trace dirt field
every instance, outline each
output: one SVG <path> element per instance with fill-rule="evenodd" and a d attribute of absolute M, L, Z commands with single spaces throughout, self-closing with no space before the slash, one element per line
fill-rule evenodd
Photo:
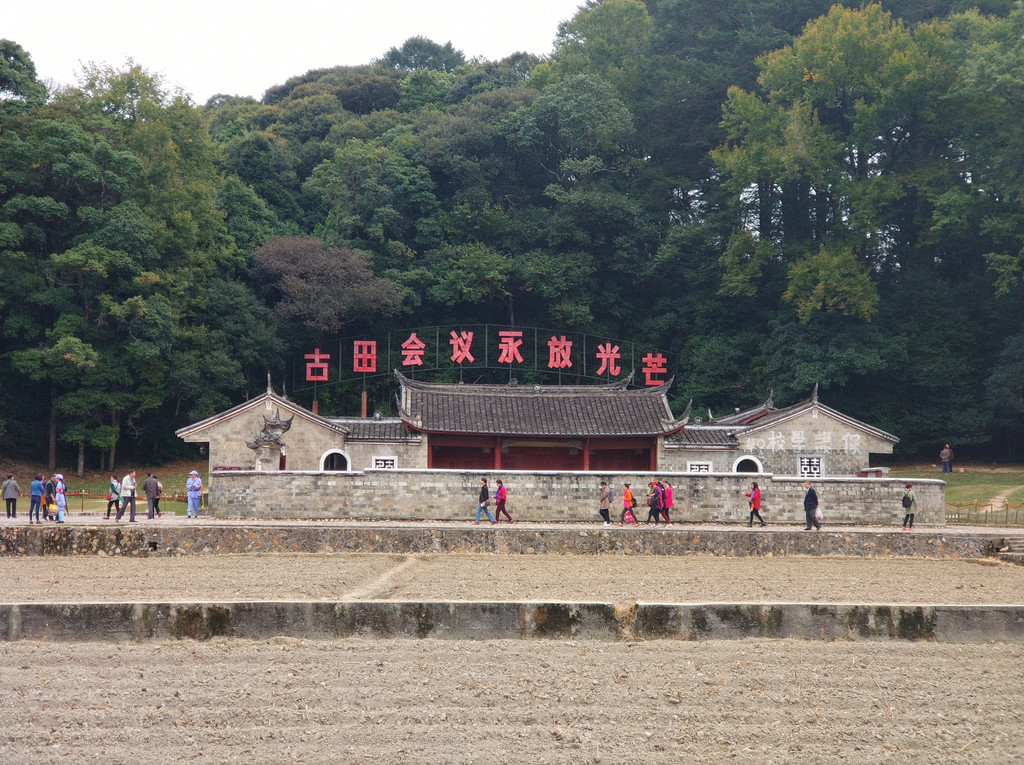
<path fill-rule="evenodd" d="M 304 641 L 284 638 L 265 642 L 235 640 L 152 642 L 137 644 L 7 642 L 0 645 L 0 763 L 41 764 L 234 763 L 645 763 L 716 762 L 757 763 L 1016 763 L 1024 760 L 1024 645 L 774 640 L 624 642 L 380 640 Z M 1024 567 L 981 561 L 827 558 L 651 558 L 547 556 L 226 555 L 139 559 L 86 557 L 0 559 L 1 596 L 7 602 L 296 599 L 333 600 L 381 598 L 442 600 L 765 601 L 1019 603 L 1024 595 Z"/>
<path fill-rule="evenodd" d="M 1 598 L 7 602 L 64 602 L 399 599 L 404 600 L 529 600 L 625 602 L 817 602 L 963 604 L 1018 604 L 1024 599 L 1024 567 L 983 560 L 971 561 L 797 557 L 776 558 L 573 556 L 439 555 L 263 555 L 250 554 L 145 559 L 81 557 L 0 558 Z"/>
<path fill-rule="evenodd" d="M 975 646 L 923 643 L 825 643 L 787 640 L 627 643 L 402 640 L 279 641 L 125 645 L 8 643 L 0 647 L 0 762 L 24 765 L 63 763 L 369 763 L 719 763 L 1018 763 L 1024 758 L 1024 647 L 1001 644 Z"/>

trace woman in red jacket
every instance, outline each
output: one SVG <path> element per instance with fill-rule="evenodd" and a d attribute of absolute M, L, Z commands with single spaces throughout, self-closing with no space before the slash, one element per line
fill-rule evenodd
<path fill-rule="evenodd" d="M 502 481 L 499 478 L 496 482 L 497 486 L 495 497 L 496 506 L 494 523 L 500 522 L 501 514 L 504 513 L 509 523 L 513 523 L 513 519 L 506 509 L 507 491 Z"/>
<path fill-rule="evenodd" d="M 750 498 L 750 514 L 748 527 L 752 526 L 755 517 L 759 520 L 762 527 L 766 525 L 766 523 L 760 514 L 761 504 L 761 493 L 756 480 L 751 484 L 751 492 L 745 493 L 746 497 Z"/>

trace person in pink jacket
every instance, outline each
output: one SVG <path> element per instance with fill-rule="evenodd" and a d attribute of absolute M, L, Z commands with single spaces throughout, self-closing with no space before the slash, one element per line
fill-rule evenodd
<path fill-rule="evenodd" d="M 767 525 L 760 514 L 761 504 L 761 493 L 756 480 L 751 484 L 751 492 L 745 493 L 746 497 L 750 498 L 750 515 L 748 527 L 752 526 L 755 517 L 759 520 L 762 527 Z"/>
<path fill-rule="evenodd" d="M 663 490 L 663 500 L 662 515 L 665 519 L 666 525 L 671 525 L 670 511 L 674 508 L 674 497 L 672 485 L 667 480 L 662 482 Z"/>
<path fill-rule="evenodd" d="M 499 522 L 503 512 L 510 523 L 513 523 L 513 519 L 506 509 L 507 491 L 502 481 L 499 478 L 496 482 L 497 488 L 495 492 L 495 500 L 496 504 L 495 515 L 495 523 Z"/>

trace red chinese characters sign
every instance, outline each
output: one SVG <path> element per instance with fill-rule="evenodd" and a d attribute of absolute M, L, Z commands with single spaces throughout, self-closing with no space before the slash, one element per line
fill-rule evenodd
<path fill-rule="evenodd" d="M 667 383 L 669 361 L 662 352 L 648 351 L 641 357 L 641 351 L 628 342 L 622 345 L 582 335 L 542 334 L 540 330 L 502 329 L 477 324 L 477 330 L 430 328 L 391 334 L 382 345 L 376 340 L 361 339 L 352 341 L 350 362 L 345 342 L 339 349 L 337 370 L 343 374 L 350 368 L 354 374 L 374 375 L 389 371 L 392 365 L 408 370 L 431 368 L 425 358 L 433 360 L 434 365 L 446 360 L 461 368 L 471 365 L 492 369 L 499 368 L 562 372 L 570 372 L 573 376 L 612 379 L 620 376 L 639 360 L 644 386 L 657 386 Z M 331 354 L 323 352 L 319 347 L 305 354 L 305 381 L 315 383 L 329 382 Z M 437 353 L 446 342 L 450 347 L 450 353 Z M 630 363 L 623 365 L 623 357 Z M 546 344 L 547 354 L 542 353 Z"/>

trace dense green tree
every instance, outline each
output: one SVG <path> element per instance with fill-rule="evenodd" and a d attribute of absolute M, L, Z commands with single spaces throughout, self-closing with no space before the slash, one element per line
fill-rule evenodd
<path fill-rule="evenodd" d="M 415 36 L 408 39 L 399 47 L 393 47 L 386 52 L 378 62 L 381 66 L 409 73 L 422 70 L 441 72 L 451 72 L 466 63 L 464 53 L 454 49 L 450 41 L 442 45 L 422 36 Z"/>
<path fill-rule="evenodd" d="M 46 101 L 47 94 L 45 86 L 38 81 L 35 66 L 29 54 L 14 41 L 4 39 L 0 39 L 0 120 L 9 115 L 24 113 L 42 105 Z"/>

